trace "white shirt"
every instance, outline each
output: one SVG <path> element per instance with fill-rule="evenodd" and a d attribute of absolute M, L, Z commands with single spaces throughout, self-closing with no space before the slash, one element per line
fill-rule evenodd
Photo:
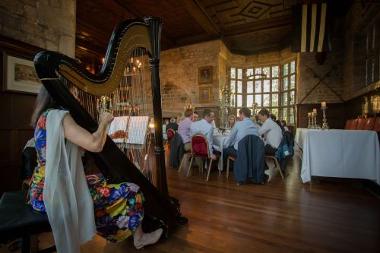
<path fill-rule="evenodd" d="M 281 142 L 282 138 L 282 131 L 279 125 L 270 118 L 268 118 L 259 129 L 258 131 L 260 135 L 264 135 L 264 140 L 265 144 L 268 144 L 274 148 L 278 148 Z"/>
<path fill-rule="evenodd" d="M 238 150 L 238 145 L 239 141 L 243 139 L 245 136 L 250 135 L 254 135 L 258 136 L 258 127 L 252 120 L 248 118 L 243 118 L 245 119 L 241 121 L 237 121 L 232 129 L 228 138 L 225 143 L 226 143 L 226 146 L 234 146 L 234 150 Z"/>
<path fill-rule="evenodd" d="M 205 120 L 206 119 L 202 119 L 198 121 L 192 123 L 190 129 L 190 135 L 193 136 L 197 134 L 203 134 L 206 138 L 208 142 L 209 148 L 209 152 L 210 156 L 212 153 L 213 135 L 213 129 L 212 125 Z"/>

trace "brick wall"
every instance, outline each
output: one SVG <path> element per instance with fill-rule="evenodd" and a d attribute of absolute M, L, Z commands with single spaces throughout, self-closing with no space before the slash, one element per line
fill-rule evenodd
<path fill-rule="evenodd" d="M 69 56 L 73 57 L 75 53 L 76 9 L 76 1 L 74 0 L 22 0 L 2 0 L 0 3 L 0 34 L 41 48 L 61 52 Z"/>
<path fill-rule="evenodd" d="M 167 50 L 161 53 L 160 71 L 161 89 L 163 112 L 164 117 L 177 116 L 184 112 L 184 106 L 191 102 L 195 106 L 200 106 L 199 97 L 199 87 L 211 87 L 211 97 L 210 102 L 202 105 L 213 106 L 218 103 L 219 93 L 219 82 L 221 74 L 224 70 L 219 69 L 219 62 L 221 47 L 221 41 L 211 41 L 209 42 L 201 43 L 183 47 Z M 213 74 L 212 83 L 199 85 L 198 80 L 198 69 L 205 66 L 213 66 Z"/>
<path fill-rule="evenodd" d="M 35 53 L 41 49 L 46 49 L 58 51 L 72 57 L 74 56 L 75 46 L 75 0 L 0 0 L 0 35 L 0 53 L 4 52 L 26 58 L 32 60 Z M 21 152 L 25 144 L 33 135 L 33 130 L 29 124 L 36 95 L 0 90 L 0 111 L 3 120 L 0 123 L 0 171 L 2 171 L 2 176 L 0 179 L 0 194 L 5 191 L 16 190 L 20 188 L 19 175 L 21 164 Z M 5 87 L 2 70 L 0 72 L 0 87 Z M 0 69 L 3 70 L 3 62 L 0 62 Z"/>

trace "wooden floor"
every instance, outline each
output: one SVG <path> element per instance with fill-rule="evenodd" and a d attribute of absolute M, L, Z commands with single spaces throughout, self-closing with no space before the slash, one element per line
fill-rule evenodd
<path fill-rule="evenodd" d="M 144 253 L 153 252 L 288 252 L 359 252 L 363 253 L 380 252 L 380 199 L 371 193 L 359 184 L 350 182 L 338 183 L 324 181 L 313 183 L 312 187 L 299 183 L 299 172 L 296 165 L 291 165 L 285 183 L 278 174 L 268 185 L 250 185 L 236 186 L 232 178 L 228 183 L 224 176 L 219 177 L 215 171 L 207 184 L 196 172 L 189 179 L 168 168 L 169 188 L 171 195 L 181 200 L 183 214 L 189 218 L 189 224 L 179 228 L 169 239 L 144 249 Z M 84 245 L 82 252 L 90 253 L 111 252 L 115 253 L 128 252 L 136 252 L 130 240 L 117 244 L 109 243 L 97 236 L 94 240 Z"/>

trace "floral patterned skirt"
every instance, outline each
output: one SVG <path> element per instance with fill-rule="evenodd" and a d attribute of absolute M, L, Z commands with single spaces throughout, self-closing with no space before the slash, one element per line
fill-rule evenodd
<path fill-rule="evenodd" d="M 100 174 L 86 176 L 91 195 L 94 202 L 95 221 L 98 234 L 110 241 L 115 242 L 123 241 L 131 235 L 142 222 L 144 215 L 144 211 L 143 207 L 144 199 L 143 195 L 136 184 L 125 182 L 118 184 L 108 184 L 105 178 Z M 30 200 L 29 202 L 35 210 L 45 212 L 45 208 L 43 204 L 42 190 L 43 188 L 43 176 L 38 183 L 32 181 L 30 192 Z"/>

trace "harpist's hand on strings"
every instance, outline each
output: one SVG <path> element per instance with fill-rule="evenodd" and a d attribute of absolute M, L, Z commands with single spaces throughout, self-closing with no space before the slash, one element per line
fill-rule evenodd
<path fill-rule="evenodd" d="M 113 121 L 114 118 L 112 114 L 107 112 L 102 112 L 99 118 L 100 120 L 99 119 L 100 124 L 108 125 L 109 124 Z"/>

